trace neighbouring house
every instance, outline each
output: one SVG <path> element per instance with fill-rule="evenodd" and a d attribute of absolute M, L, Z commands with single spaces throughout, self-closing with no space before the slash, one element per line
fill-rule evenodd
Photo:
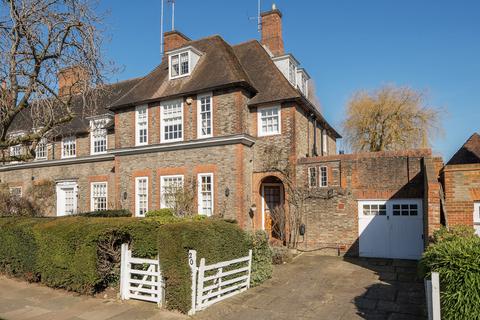
<path fill-rule="evenodd" d="M 445 220 L 445 224 L 449 226 L 460 225 L 473 226 L 479 236 L 480 234 L 480 134 L 474 133 L 447 163 L 441 172 L 441 180 L 443 185 L 445 197 L 445 206 L 444 210 Z"/>
<path fill-rule="evenodd" d="M 135 217 L 144 217 L 147 211 L 172 206 L 168 189 L 193 186 L 196 212 L 203 215 L 215 215 L 237 220 L 244 229 L 262 229 L 283 242 L 288 223 L 279 222 L 274 216 L 279 212 L 289 213 L 288 203 L 292 198 L 291 185 L 306 192 L 299 245 L 303 249 L 329 249 L 345 254 L 377 257 L 418 258 L 433 231 L 440 227 L 440 186 L 438 179 L 442 160 L 432 156 L 430 150 L 414 150 L 346 155 L 336 154 L 336 141 L 340 136 L 313 103 L 310 77 L 293 55 L 285 52 L 282 34 L 282 15 L 277 8 L 261 13 L 262 25 L 261 42 L 254 40 L 231 46 L 218 35 L 193 41 L 178 31 L 165 32 L 164 37 L 165 53 L 159 66 L 143 77 L 95 88 L 102 91 L 86 107 L 82 99 L 77 99 L 78 115 L 75 120 L 52 133 L 37 149 L 37 159 L 24 163 L 7 163 L 0 167 L 0 182 L 9 186 L 12 195 L 21 196 L 32 186 L 52 180 L 54 202 L 44 206 L 44 215 L 59 216 L 94 210 L 129 209 Z M 60 92 L 70 92 L 69 84 L 78 82 L 83 73 L 74 69 L 59 75 Z M 11 134 L 20 134 L 29 129 L 28 118 L 19 120 Z M 8 152 L 21 155 L 21 147 L 12 147 Z"/>

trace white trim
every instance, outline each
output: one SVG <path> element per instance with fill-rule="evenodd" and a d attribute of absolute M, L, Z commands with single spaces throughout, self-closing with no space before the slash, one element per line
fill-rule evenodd
<path fill-rule="evenodd" d="M 63 159 L 45 160 L 39 160 L 31 162 L 23 163 L 9 164 L 0 166 L 0 172 L 5 171 L 20 169 L 31 168 L 37 168 L 51 166 L 55 166 L 72 164 L 76 164 L 96 162 L 103 161 L 114 160 L 115 156 L 114 154 L 102 154 L 100 155 L 89 156 L 79 157 L 75 157 Z"/>
<path fill-rule="evenodd" d="M 35 161 L 47 160 L 48 158 L 48 144 L 45 138 L 42 138 L 37 144 L 36 148 L 35 149 Z M 42 144 L 43 144 L 45 148 L 45 156 L 43 157 L 38 157 L 38 146 Z"/>
<path fill-rule="evenodd" d="M 12 190 L 16 189 L 20 189 L 20 192 L 19 197 L 22 197 L 23 195 L 23 193 L 22 186 L 11 186 L 13 187 L 9 187 L 9 192 L 10 196 L 14 195 L 12 194 Z"/>
<path fill-rule="evenodd" d="M 135 206 L 134 211 L 135 217 L 145 217 L 145 215 L 140 215 L 139 210 L 139 206 L 138 187 L 138 182 L 141 180 L 146 180 L 146 212 L 148 212 L 149 208 L 148 204 L 149 198 L 149 180 L 147 176 L 144 176 L 140 177 L 136 177 L 135 180 Z"/>
<path fill-rule="evenodd" d="M 202 177 L 210 177 L 211 179 L 211 208 L 212 216 L 214 213 L 214 209 L 215 195 L 214 188 L 215 190 L 214 178 L 214 174 L 212 173 L 199 173 L 197 176 L 197 200 L 198 214 L 203 215 L 210 216 L 200 211 L 202 207 L 203 198 L 201 194 L 202 193 L 201 189 L 201 185 L 202 181 L 201 182 Z"/>
<path fill-rule="evenodd" d="M 280 204 L 283 205 L 284 205 L 284 195 L 283 184 L 281 183 L 262 183 L 261 188 L 261 192 L 262 212 L 262 230 L 265 230 L 265 202 L 266 204 L 264 193 L 264 187 L 267 186 L 279 186 L 280 188 Z"/>
<path fill-rule="evenodd" d="M 170 52 L 168 55 L 168 68 L 169 80 L 177 79 L 180 78 L 185 77 L 190 75 L 192 71 L 192 56 L 191 51 L 192 50 L 183 48 L 183 50 L 176 52 Z M 182 74 L 181 73 L 181 62 L 180 57 L 183 53 L 187 53 L 188 55 L 188 64 L 189 68 L 188 73 Z M 171 61 L 173 56 L 178 56 L 178 60 L 179 72 L 177 76 L 172 76 L 172 63 Z"/>
<path fill-rule="evenodd" d="M 160 107 L 160 142 L 163 143 L 176 142 L 183 141 L 184 139 L 185 132 L 184 121 L 184 107 L 183 100 L 181 99 L 173 99 L 175 100 L 162 101 Z M 179 102 L 180 103 L 181 113 L 181 124 L 182 128 L 181 133 L 181 138 L 180 138 L 165 140 L 164 135 L 165 135 L 164 124 L 165 126 L 164 119 L 164 106 L 173 103 L 177 103 Z"/>
<path fill-rule="evenodd" d="M 275 106 L 271 106 L 259 107 L 257 109 L 257 135 L 260 137 L 278 135 L 280 135 L 282 130 L 281 129 L 282 125 L 281 118 L 281 113 L 282 109 L 280 105 L 273 105 Z M 278 132 L 264 133 L 262 130 L 262 118 L 261 111 L 267 109 L 277 109 L 278 115 Z"/>
<path fill-rule="evenodd" d="M 473 226 L 477 235 L 480 236 L 480 202 L 474 202 L 473 221 Z"/>
<path fill-rule="evenodd" d="M 66 202 L 65 195 L 63 189 L 68 188 L 73 188 L 74 195 L 73 202 L 74 211 L 70 214 L 75 214 L 78 209 L 78 184 L 76 180 L 63 180 L 56 183 L 56 199 L 57 197 L 56 206 L 56 216 L 63 216 L 70 215 L 65 212 L 65 208 Z"/>
<path fill-rule="evenodd" d="M 317 167 L 308 167 L 308 175 L 307 180 L 308 178 L 308 184 L 309 188 L 312 188 L 317 187 L 318 174 L 318 170 L 319 171 Z M 313 185 L 312 186 L 311 171 L 313 170 L 315 174 L 314 181 L 315 179 L 315 184 Z"/>
<path fill-rule="evenodd" d="M 135 107 L 135 146 L 139 146 L 148 145 L 148 129 L 149 125 L 148 120 L 149 120 L 148 113 L 148 105 L 144 104 L 146 105 L 140 105 Z M 139 139 L 140 139 L 139 130 L 140 128 L 138 123 L 139 121 L 139 117 L 138 115 L 140 110 L 145 110 L 146 118 L 146 141 L 141 143 Z"/>
<path fill-rule="evenodd" d="M 164 179 L 167 178 L 181 178 L 182 184 L 182 188 L 184 184 L 184 175 L 163 175 L 161 176 L 160 177 L 160 206 L 162 209 L 165 208 L 170 208 L 165 205 L 164 198 L 163 190 L 164 188 Z"/>
<path fill-rule="evenodd" d="M 213 136 L 213 127 L 214 123 L 213 118 L 213 95 L 212 91 L 207 93 L 201 94 L 197 96 L 197 138 L 199 139 L 204 138 L 208 138 Z M 210 97 L 210 113 L 211 115 L 210 120 L 210 124 L 211 130 L 210 134 L 203 135 L 201 134 L 202 130 L 201 111 L 201 99 L 205 97 Z"/>
<path fill-rule="evenodd" d="M 75 158 L 77 154 L 76 136 L 70 136 L 66 137 L 63 137 L 61 141 L 61 157 L 62 159 Z M 75 147 L 75 153 L 76 154 L 72 155 L 65 156 L 64 151 L 64 140 L 68 140 L 66 139 L 73 139 L 73 143 Z"/>
<path fill-rule="evenodd" d="M 319 180 L 318 186 L 322 188 L 328 187 L 328 166 L 319 166 L 318 174 L 318 178 Z M 324 186 L 322 183 L 322 168 L 325 168 L 325 173 L 326 181 Z"/>
<path fill-rule="evenodd" d="M 328 136 L 325 128 L 324 130 L 323 128 L 322 133 L 322 155 L 327 155 L 328 153 Z"/>
<path fill-rule="evenodd" d="M 94 186 L 95 184 L 98 185 L 102 184 L 105 185 L 105 191 L 106 205 L 105 210 L 108 210 L 108 182 L 104 181 L 101 181 L 97 182 L 91 182 L 90 185 L 90 211 L 95 211 L 94 205 L 93 192 Z"/>
<path fill-rule="evenodd" d="M 109 118 L 102 118 L 98 117 L 100 118 L 91 119 L 90 122 L 90 155 L 106 154 L 107 153 L 108 145 L 108 133 L 106 128 L 105 127 L 109 120 Z M 94 140 L 95 122 L 101 122 L 99 121 L 104 121 L 103 126 L 104 127 L 99 130 L 104 130 L 105 132 L 105 151 L 99 152 L 95 152 Z M 147 121 L 147 125 L 148 127 L 148 123 Z"/>

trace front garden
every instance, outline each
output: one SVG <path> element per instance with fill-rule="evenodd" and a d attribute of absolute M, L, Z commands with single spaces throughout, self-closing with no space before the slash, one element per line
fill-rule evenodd
<path fill-rule="evenodd" d="M 271 251 L 264 233 L 247 233 L 240 229 L 236 223 L 214 218 L 179 218 L 163 213 L 152 213 L 149 218 L 141 219 L 122 216 L 122 212 L 110 212 L 108 217 L 100 217 L 98 213 L 89 213 L 82 216 L 51 218 L 0 217 L 0 272 L 34 282 L 39 282 L 51 287 L 69 290 L 84 294 L 93 294 L 118 285 L 120 273 L 120 248 L 122 243 L 128 243 L 135 256 L 146 258 L 159 257 L 162 271 L 166 284 L 166 307 L 186 312 L 190 309 L 191 299 L 191 275 L 187 260 L 187 252 L 191 249 L 197 250 L 199 255 L 212 263 L 247 255 L 249 248 L 253 250 L 251 285 L 259 284 L 269 278 L 272 272 L 272 264 Z"/>

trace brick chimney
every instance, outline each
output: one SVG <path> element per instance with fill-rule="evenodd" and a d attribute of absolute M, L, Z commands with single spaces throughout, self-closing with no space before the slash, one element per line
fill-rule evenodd
<path fill-rule="evenodd" d="M 58 84 L 59 96 L 63 96 L 71 94 L 75 94 L 80 93 L 85 86 L 88 85 L 89 77 L 86 71 L 82 67 L 78 66 L 74 66 L 66 68 L 60 70 L 58 74 Z"/>
<path fill-rule="evenodd" d="M 174 30 L 163 33 L 165 34 L 164 35 L 164 52 L 167 52 L 181 47 L 187 43 L 188 41 L 192 40 L 186 36 L 182 33 L 178 31 Z"/>
<path fill-rule="evenodd" d="M 280 11 L 276 8 L 275 4 L 272 5 L 272 10 L 265 12 L 261 13 L 261 22 L 262 26 L 261 39 L 261 43 L 267 47 L 271 51 L 274 56 L 279 56 L 284 54 L 284 46 L 282 34 L 282 15 Z"/>

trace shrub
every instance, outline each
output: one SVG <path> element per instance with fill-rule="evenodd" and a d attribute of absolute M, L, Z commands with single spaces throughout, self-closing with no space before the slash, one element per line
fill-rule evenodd
<path fill-rule="evenodd" d="M 172 209 L 168 208 L 163 208 L 165 209 L 161 209 L 152 211 L 148 211 L 145 216 L 148 217 L 173 217 L 174 215 L 174 213 Z"/>
<path fill-rule="evenodd" d="M 475 237 L 475 231 L 473 227 L 472 227 L 461 225 L 457 226 L 455 226 L 450 228 L 442 227 L 438 230 L 434 232 L 433 237 L 433 242 L 436 243 L 443 241 L 457 240 L 460 236 L 460 238 Z"/>
<path fill-rule="evenodd" d="M 288 248 L 283 246 L 273 246 L 272 249 L 273 253 L 272 254 L 272 263 L 275 264 L 282 264 L 291 262 L 293 258 L 292 254 Z"/>
<path fill-rule="evenodd" d="M 441 297 L 442 319 L 480 319 L 480 289 L 480 237 L 474 236 L 465 229 L 458 228 L 450 231 L 446 230 L 442 230 L 437 233 L 435 237 L 437 242 L 429 246 L 425 252 L 421 261 L 421 266 L 425 274 L 428 275 L 433 271 L 439 272 L 440 277 Z"/>
<path fill-rule="evenodd" d="M 91 217 L 132 217 L 132 213 L 128 210 L 122 209 L 120 210 L 104 210 L 88 212 L 81 213 L 77 214 L 78 216 Z"/>
<path fill-rule="evenodd" d="M 263 231 L 259 231 L 251 233 L 247 233 L 247 239 L 252 249 L 252 265 L 251 280 L 250 284 L 253 286 L 263 283 L 267 279 L 271 278 L 273 270 L 272 263 L 272 251 L 269 245 L 268 240 L 267 234 Z"/>

